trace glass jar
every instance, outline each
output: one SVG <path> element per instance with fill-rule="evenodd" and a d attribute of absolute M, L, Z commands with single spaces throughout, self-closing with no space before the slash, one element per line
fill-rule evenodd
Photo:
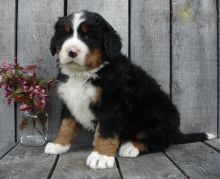
<path fill-rule="evenodd" d="M 26 111 L 24 111 L 22 116 L 22 120 L 19 126 L 20 132 L 20 140 L 21 144 L 29 146 L 42 146 L 46 143 L 47 139 L 48 131 L 48 114 L 45 112 Z"/>

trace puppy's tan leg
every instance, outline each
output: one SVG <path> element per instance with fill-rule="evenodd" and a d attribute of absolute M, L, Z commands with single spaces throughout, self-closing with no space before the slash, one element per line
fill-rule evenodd
<path fill-rule="evenodd" d="M 94 150 L 87 158 L 87 165 L 94 169 L 100 169 L 111 168 L 114 166 L 116 153 L 119 146 L 119 140 L 117 136 L 115 135 L 114 137 L 110 138 L 104 138 L 100 135 L 99 130 L 99 124 L 98 124 L 95 132 L 94 143 Z"/>
<path fill-rule="evenodd" d="M 63 118 L 61 123 L 56 139 L 55 138 L 54 142 L 48 143 L 45 148 L 45 153 L 52 154 L 61 154 L 66 152 L 70 149 L 72 140 L 73 140 L 78 130 L 77 124 L 73 118 Z"/>

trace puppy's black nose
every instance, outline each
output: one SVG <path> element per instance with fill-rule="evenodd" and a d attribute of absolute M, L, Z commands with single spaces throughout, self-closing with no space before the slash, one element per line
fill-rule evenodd
<path fill-rule="evenodd" d="M 77 56 L 80 50 L 79 48 L 75 46 L 72 46 L 67 49 L 67 50 L 69 57 L 73 58 Z"/>
<path fill-rule="evenodd" d="M 69 51 L 68 54 L 71 58 L 73 58 L 77 56 L 77 53 L 72 51 Z"/>

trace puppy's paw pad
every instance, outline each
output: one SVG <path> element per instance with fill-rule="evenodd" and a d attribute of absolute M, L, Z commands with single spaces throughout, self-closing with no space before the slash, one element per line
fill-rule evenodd
<path fill-rule="evenodd" d="M 121 146 L 119 150 L 119 156 L 124 157 L 136 157 L 138 156 L 140 152 L 139 152 L 138 148 L 136 148 L 131 142 L 127 142 L 129 143 L 126 143 L 122 145 Z"/>
<path fill-rule="evenodd" d="M 70 145 L 65 145 L 65 146 L 58 144 L 54 143 L 50 142 L 52 143 L 48 143 L 45 147 L 45 151 L 44 152 L 48 154 L 61 154 L 66 152 L 70 149 Z"/>
<path fill-rule="evenodd" d="M 113 156 L 108 156 L 100 154 L 96 151 L 94 151 L 87 157 L 87 161 L 86 163 L 90 168 L 95 169 L 101 169 L 112 168 L 114 165 L 115 161 L 115 157 Z"/>

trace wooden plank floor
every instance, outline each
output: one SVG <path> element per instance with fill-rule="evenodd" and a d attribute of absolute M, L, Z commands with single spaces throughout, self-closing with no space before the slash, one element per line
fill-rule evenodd
<path fill-rule="evenodd" d="M 14 143 L 9 142 L 11 143 L 0 143 L 0 159 L 4 157 L 13 147 L 15 147 L 16 144 Z"/>
<path fill-rule="evenodd" d="M 0 161 L 0 179 L 39 179 L 43 178 L 64 179 L 78 179 L 82 178 L 95 179 L 106 179 L 110 178 L 115 179 L 160 179 L 164 178 L 175 179 L 189 178 L 207 179 L 220 179 L 220 139 L 216 139 L 211 141 L 207 141 L 203 143 L 199 142 L 189 144 L 173 145 L 167 151 L 144 155 L 143 155 L 133 159 L 123 158 L 117 157 L 117 161 L 115 166 L 113 169 L 99 170 L 93 170 L 85 166 L 86 158 L 91 150 L 91 147 L 87 141 L 91 141 L 90 135 L 88 133 L 82 138 L 80 135 L 69 153 L 58 156 L 54 155 L 48 155 L 43 153 L 44 149 L 43 147 L 26 147 L 20 144 L 15 146 L 11 145 L 8 148 L 9 152 L 6 151 L 4 146 L 4 154 Z"/>

